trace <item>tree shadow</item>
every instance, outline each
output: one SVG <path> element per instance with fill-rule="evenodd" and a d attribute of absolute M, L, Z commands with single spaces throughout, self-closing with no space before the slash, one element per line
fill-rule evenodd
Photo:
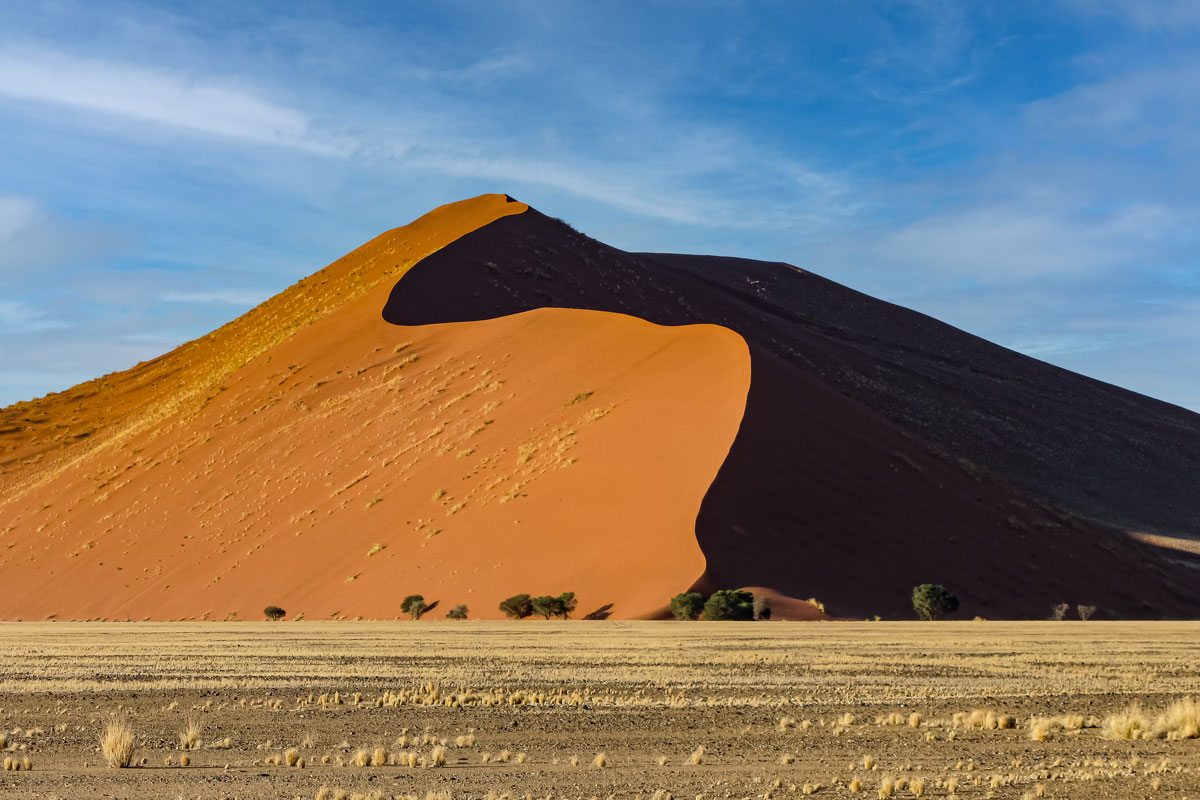
<path fill-rule="evenodd" d="M 424 607 L 418 619 L 427 615 L 439 606 L 440 600 L 435 600 Z"/>
<path fill-rule="evenodd" d="M 608 603 L 582 617 L 585 620 L 604 620 L 610 617 L 614 603 Z"/>

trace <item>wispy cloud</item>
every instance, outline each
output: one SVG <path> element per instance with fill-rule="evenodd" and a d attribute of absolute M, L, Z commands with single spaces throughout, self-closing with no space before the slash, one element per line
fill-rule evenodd
<path fill-rule="evenodd" d="M 180 129 L 197 134 L 232 138 L 261 144 L 276 145 L 328 155 L 345 155 L 346 146 L 314 135 L 311 119 L 299 110 L 272 102 L 254 91 L 202 75 L 195 75 L 108 60 L 82 58 L 63 52 L 33 47 L 10 47 L 0 51 L 0 96 L 26 101 L 58 105 Z"/>
<path fill-rule="evenodd" d="M 252 306 L 266 299 L 270 293 L 262 291 L 251 291 L 222 290 L 218 291 L 168 291 L 158 295 L 161 301 L 171 303 L 216 303 L 240 306 Z"/>

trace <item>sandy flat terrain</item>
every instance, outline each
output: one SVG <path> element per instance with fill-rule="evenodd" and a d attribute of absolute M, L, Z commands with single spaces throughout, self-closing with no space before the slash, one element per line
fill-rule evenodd
<path fill-rule="evenodd" d="M 316 798 L 322 786 L 362 795 L 484 797 L 648 798 L 657 790 L 682 798 L 876 797 L 890 780 L 895 797 L 1193 798 L 1200 787 L 1200 739 L 1109 741 L 1099 723 L 1136 702 L 1150 713 L 1185 695 L 1200 693 L 1200 624 L 1192 623 L 529 623 L 7 624 L 0 627 L 0 728 L 8 732 L 6 757 L 29 760 L 33 770 L 0 773 L 3 797 Z M 113 712 L 131 719 L 137 744 L 134 769 L 100 766 L 96 737 Z M 200 727 L 197 750 L 181 750 L 178 735 L 190 718 Z M 431 759 L 443 738 L 445 765 L 412 767 L 387 761 Z M 380 766 L 352 766 L 358 750 L 372 757 L 382 747 Z M 304 767 L 276 765 L 294 747 Z M 1033 739 L 1035 717 L 1059 719 Z"/>

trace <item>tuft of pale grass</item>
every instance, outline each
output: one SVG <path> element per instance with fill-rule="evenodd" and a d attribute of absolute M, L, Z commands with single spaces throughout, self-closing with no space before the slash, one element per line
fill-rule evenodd
<path fill-rule="evenodd" d="M 1162 715 L 1157 718 L 1155 727 L 1170 739 L 1191 739 L 1200 738 L 1200 704 L 1193 697 L 1185 697 L 1171 704 Z"/>
<path fill-rule="evenodd" d="M 446 765 L 446 747 L 439 745 L 432 749 L 428 762 L 429 766 L 436 767 L 441 767 Z"/>
<path fill-rule="evenodd" d="M 184 754 L 179 757 L 179 765 L 182 767 L 186 767 L 190 766 L 191 761 L 189 755 Z"/>
<path fill-rule="evenodd" d="M 881 781 L 878 791 L 878 796 L 881 800 L 885 800 L 892 797 L 896 789 L 896 780 L 890 776 L 885 776 Z"/>
<path fill-rule="evenodd" d="M 361 767 L 365 767 L 369 765 L 371 760 L 371 753 L 364 749 L 360 749 L 355 752 L 350 761 L 353 766 Z"/>
<path fill-rule="evenodd" d="M 1124 711 L 1107 716 L 1102 723 L 1102 733 L 1104 738 L 1112 740 L 1133 740 L 1143 738 L 1148 738 L 1151 731 L 1151 723 L 1139 705 L 1135 704 Z"/>
<path fill-rule="evenodd" d="M 668 757 L 664 755 L 660 755 L 657 759 L 657 764 L 660 766 L 665 766 L 668 760 Z"/>
<path fill-rule="evenodd" d="M 371 757 L 371 766 L 378 767 L 387 765 L 388 761 L 388 752 L 381 746 L 377 746 L 374 750 Z"/>
<path fill-rule="evenodd" d="M 685 763 L 695 766 L 701 765 L 704 761 L 706 750 L 705 746 L 701 744 L 690 754 Z"/>
<path fill-rule="evenodd" d="M 848 791 L 853 794 L 857 794 L 861 792 L 862 788 L 862 784 L 861 781 L 855 778 L 850 780 L 847 786 Z"/>
<path fill-rule="evenodd" d="M 607 758 L 605 753 L 602 752 L 597 754 L 593 760 L 592 765 L 594 768 L 601 769 L 608 765 Z"/>
<path fill-rule="evenodd" d="M 1030 736 L 1031 740 L 1041 742 L 1049 740 L 1056 728 L 1054 719 L 1043 717 L 1033 717 L 1030 721 Z"/>
<path fill-rule="evenodd" d="M 579 759 L 577 755 L 572 755 L 569 760 L 570 765 L 573 767 L 577 767 L 579 763 Z"/>
<path fill-rule="evenodd" d="M 787 765 L 791 764 L 795 762 L 796 758 L 795 756 L 789 753 L 785 753 L 780 756 L 779 761 L 780 765 Z"/>
<path fill-rule="evenodd" d="M 514 758 L 517 764 L 522 764 L 526 762 L 527 758 L 527 754 L 523 752 L 516 754 Z"/>
<path fill-rule="evenodd" d="M 128 721 L 123 718 L 114 716 L 109 721 L 100 739 L 101 750 L 107 764 L 112 768 L 128 768 L 132 762 L 135 748 L 134 733 Z"/>
<path fill-rule="evenodd" d="M 925 792 L 926 783 L 924 778 L 917 777 L 910 780 L 908 784 L 908 788 L 912 795 L 919 797 L 923 796 Z"/>
<path fill-rule="evenodd" d="M 189 718 L 186 725 L 179 734 L 180 749 L 187 750 L 192 750 L 199 749 L 201 745 L 201 727 L 199 722 L 193 718 Z"/>
<path fill-rule="evenodd" d="M 300 758 L 299 750 L 296 748 L 288 748 L 283 754 L 283 762 L 289 767 L 295 767 Z"/>

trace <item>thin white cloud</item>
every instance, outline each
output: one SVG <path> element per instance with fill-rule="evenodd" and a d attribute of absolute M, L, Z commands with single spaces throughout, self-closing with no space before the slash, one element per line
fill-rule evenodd
<path fill-rule="evenodd" d="M 0 50 L 0 96 L 62 106 L 173 127 L 201 135 L 218 136 L 298 149 L 328 155 L 344 155 L 347 147 L 314 136 L 311 119 L 301 111 L 274 103 L 244 88 L 194 76 L 115 61 L 82 58 L 50 50 L 26 47 Z"/>
<path fill-rule="evenodd" d="M 46 313 L 23 301 L 0 299 L 0 331 L 24 333 L 69 327 L 66 323 L 50 318 Z"/>
<path fill-rule="evenodd" d="M 159 299 L 164 302 L 177 303 L 216 303 L 243 306 L 250 306 L 255 305 L 268 297 L 267 293 L 259 291 L 221 290 L 219 291 L 169 291 L 159 295 Z"/>
<path fill-rule="evenodd" d="M 9 195 L 0 197 L 0 243 L 33 224 L 38 218 L 38 204 L 30 198 L 21 196 Z"/>
<path fill-rule="evenodd" d="M 1150 30 L 1161 31 L 1200 26 L 1200 4 L 1192 0 L 1065 0 L 1068 7 L 1086 13 L 1113 17 Z"/>

